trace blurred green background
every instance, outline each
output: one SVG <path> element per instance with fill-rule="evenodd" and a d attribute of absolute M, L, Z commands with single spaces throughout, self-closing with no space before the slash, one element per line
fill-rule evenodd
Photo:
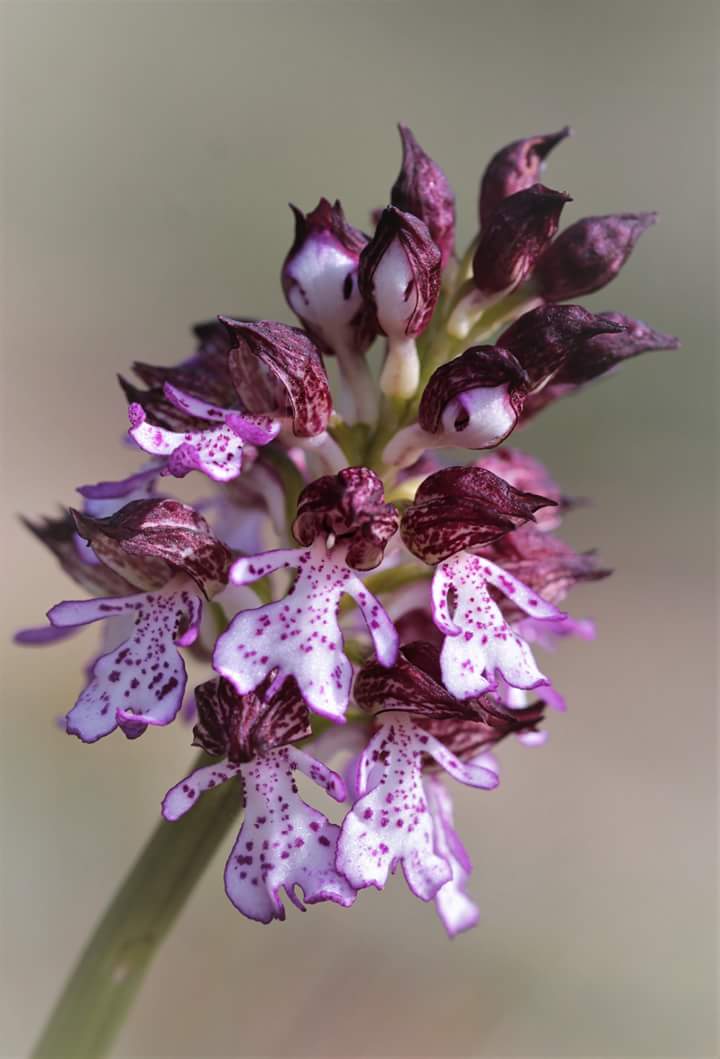
<path fill-rule="evenodd" d="M 599 623 L 598 643 L 569 645 L 549 664 L 572 709 L 549 720 L 550 741 L 543 750 L 507 749 L 502 788 L 486 797 L 456 788 L 459 826 L 477 866 L 472 887 L 484 913 L 480 928 L 450 944 L 435 917 L 396 879 L 384 894 L 364 892 L 351 912 L 324 905 L 265 929 L 240 919 L 223 896 L 220 853 L 161 952 L 117 1047 L 117 1056 L 422 1057 L 694 1057 L 715 1055 L 716 852 L 713 537 L 715 379 L 714 173 L 716 24 L 712 3 L 653 0 L 485 3 L 206 2 L 6 3 L 2 5 L 3 418 L 6 567 L 3 627 L 3 974 L 0 1051 L 24 1055 L 90 929 L 157 818 L 159 799 L 189 762 L 189 732 L 179 724 L 129 745 L 119 735 L 90 749 L 62 735 L 52 721 L 73 702 L 94 634 L 37 652 L 8 647 L 12 628 L 39 622 L 50 604 L 76 591 L 13 516 L 52 512 L 81 483 L 124 474 L 138 459 L 119 444 L 126 412 L 113 376 L 135 358 L 168 363 L 190 352 L 188 324 L 224 311 L 289 320 L 277 279 L 292 228 L 288 199 L 309 210 L 320 195 L 339 196 L 356 225 L 386 199 L 399 165 L 398 119 L 409 124 L 456 185 L 461 243 L 473 236 L 478 178 L 489 155 L 511 139 L 572 123 L 578 135 L 553 154 L 545 180 L 575 196 L 566 220 L 589 213 L 659 209 L 661 222 L 643 238 L 621 278 L 587 305 L 629 312 L 682 337 L 683 348 L 633 362 L 618 376 L 546 412 L 517 442 L 546 461 L 568 494 L 593 498 L 568 524 L 574 544 L 599 547 L 615 577 L 575 593 L 570 609 Z"/>

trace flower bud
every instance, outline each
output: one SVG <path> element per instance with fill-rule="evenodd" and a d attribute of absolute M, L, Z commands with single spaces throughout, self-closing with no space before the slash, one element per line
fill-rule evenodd
<path fill-rule="evenodd" d="M 384 210 L 374 236 L 361 255 L 359 277 L 360 291 L 374 314 L 378 329 L 388 337 L 388 354 L 380 382 L 382 390 L 391 397 L 408 398 L 415 392 L 419 379 L 419 363 L 414 340 L 429 324 L 439 295 L 441 254 L 425 224 L 411 214 L 390 206 Z"/>
<path fill-rule="evenodd" d="M 215 678 L 195 687 L 198 720 L 193 730 L 193 745 L 214 756 L 225 757 L 234 765 L 246 762 L 275 748 L 307 737 L 312 734 L 308 711 L 295 680 L 290 678 L 265 702 L 265 695 L 269 680 L 249 694 L 240 695 L 229 681 L 223 678 Z"/>
<path fill-rule="evenodd" d="M 481 182 L 479 205 L 480 224 L 485 227 L 491 215 L 504 199 L 537 183 L 544 167 L 544 160 L 553 148 L 572 133 L 570 128 L 566 127 L 553 134 L 539 135 L 515 141 L 498 151 L 491 160 L 486 169 Z"/>
<path fill-rule="evenodd" d="M 187 574 L 208 597 L 227 584 L 231 555 L 226 546 L 215 537 L 205 519 L 191 507 L 176 500 L 164 499 L 132 501 L 108 518 L 94 518 L 76 511 L 72 512 L 78 533 L 89 542 L 100 560 L 136 586 L 144 588 L 158 587 L 169 581 L 175 571 Z"/>
<path fill-rule="evenodd" d="M 401 536 L 408 549 L 425 562 L 435 564 L 461 551 L 484 547 L 529 520 L 534 521 L 534 512 L 541 508 L 554 506 L 555 502 L 544 497 L 515 489 L 495 474 L 478 467 L 453 467 L 434 473 L 420 486 L 413 502 L 403 516 L 401 523 Z"/>
<path fill-rule="evenodd" d="M 511 351 L 520 363 L 529 377 L 531 391 L 539 388 L 558 371 L 568 358 L 580 355 L 590 339 L 602 334 L 622 333 L 623 327 L 610 319 L 592 314 L 579 305 L 550 305 L 540 307 L 523 315 L 499 336 L 498 344 Z"/>
<path fill-rule="evenodd" d="M 516 358 L 509 351 L 498 346 L 476 346 L 435 370 L 423 393 L 418 412 L 418 422 L 400 430 L 387 445 L 383 453 L 384 462 L 395 467 L 406 468 L 419 458 L 427 448 L 460 447 L 474 450 L 492 447 L 501 443 L 515 427 L 522 413 L 525 394 L 531 389 L 529 378 Z"/>
<path fill-rule="evenodd" d="M 677 349 L 680 344 L 676 337 L 657 331 L 644 322 L 617 312 L 603 312 L 600 318 L 617 325 L 622 330 L 598 334 L 571 352 L 554 380 L 562 384 L 580 385 L 610 371 L 625 360 L 648 351 Z"/>
<path fill-rule="evenodd" d="M 583 218 L 564 230 L 538 260 L 533 277 L 533 285 L 539 295 L 547 301 L 565 301 L 593 292 L 607 285 L 618 273 L 628 258 L 640 236 L 655 223 L 657 213 L 650 213 L 612 215 Z"/>
<path fill-rule="evenodd" d="M 490 301 L 502 294 L 510 293 L 531 273 L 537 260 L 556 234 L 562 209 L 572 199 L 567 194 L 549 189 L 540 184 L 535 184 L 504 199 L 494 211 L 481 232 L 480 238 L 473 260 L 473 277 L 476 290 Z"/>
<path fill-rule="evenodd" d="M 451 186 L 443 171 L 423 150 L 408 127 L 400 124 L 399 128 L 403 150 L 402 166 L 391 192 L 391 205 L 420 219 L 427 227 L 433 240 L 441 251 L 441 267 L 444 268 L 454 249 L 455 213 L 455 197 Z"/>
<path fill-rule="evenodd" d="M 332 204 L 322 197 L 316 208 L 307 215 L 292 205 L 295 216 L 295 235 L 293 244 L 284 261 L 281 276 L 286 301 L 326 354 L 346 351 L 358 356 L 364 353 L 372 341 L 373 331 L 367 327 L 367 315 L 363 312 L 364 304 L 356 281 L 361 252 L 369 238 L 347 222 L 339 200 Z"/>
<path fill-rule="evenodd" d="M 355 569 L 368 570 L 377 566 L 382 560 L 385 547 L 398 528 L 399 520 L 397 509 L 385 501 L 382 481 L 374 472 L 364 467 L 349 467 L 334 476 L 324 476 L 311 483 L 301 492 L 292 532 L 298 542 L 306 546 L 311 545 L 319 535 L 332 536 L 337 544 L 348 546 L 345 562 Z"/>
<path fill-rule="evenodd" d="M 262 321 L 250 322 L 221 317 L 234 334 L 234 345 L 229 354 L 229 369 L 232 380 L 243 404 L 248 411 L 290 421 L 293 433 L 298 438 L 314 437 L 325 432 L 332 412 L 332 401 L 327 377 L 318 348 L 303 330 L 275 322 Z"/>
<path fill-rule="evenodd" d="M 436 369 L 424 390 L 419 407 L 418 420 L 422 429 L 433 435 L 443 434 L 445 445 L 456 445 L 471 449 L 489 448 L 499 444 L 514 428 L 521 412 L 524 393 L 529 389 L 528 379 L 522 366 L 512 353 L 499 346 L 476 346 L 470 348 L 458 357 Z"/>

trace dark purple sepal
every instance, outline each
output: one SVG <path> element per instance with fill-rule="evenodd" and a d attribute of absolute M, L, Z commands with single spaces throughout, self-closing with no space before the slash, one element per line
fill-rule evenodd
<path fill-rule="evenodd" d="M 481 716 L 474 720 L 455 720 L 450 718 L 418 717 L 417 722 L 419 726 L 439 740 L 460 760 L 469 761 L 481 754 L 493 750 L 497 744 L 510 735 L 521 735 L 537 731 L 545 716 L 545 703 L 539 700 L 524 708 L 510 708 L 502 704 L 493 695 L 485 694 L 472 701 L 481 702 Z M 426 767 L 435 770 L 435 763 L 427 762 Z"/>
<path fill-rule="evenodd" d="M 354 682 L 353 695 L 356 702 L 361 708 L 374 715 L 388 711 L 403 711 L 418 716 L 450 718 L 457 720 L 479 719 L 480 712 L 477 700 L 457 700 L 442 685 L 438 647 L 428 642 L 416 641 L 402 647 L 397 661 L 394 666 L 387 668 L 374 661 L 362 667 Z"/>
<path fill-rule="evenodd" d="M 359 707 L 376 716 L 393 710 L 411 714 L 414 722 L 437 738 L 461 760 L 470 760 L 512 734 L 536 730 L 544 715 L 544 705 L 539 702 L 523 709 L 509 709 L 488 693 L 463 700 L 456 698 L 447 691 L 442 682 L 439 645 L 416 640 L 403 646 L 396 664 L 388 670 L 373 662 L 366 664 L 357 675 L 354 686 L 354 697 Z M 435 768 L 435 763 L 427 758 L 425 768 Z"/>
<path fill-rule="evenodd" d="M 214 536 L 206 520 L 191 507 L 178 501 L 169 499 L 152 499 L 132 502 L 107 518 L 95 519 L 77 512 L 73 512 L 78 533 L 89 542 L 100 559 L 112 568 L 120 572 L 139 587 L 158 587 L 167 582 L 174 572 L 186 573 L 208 597 L 227 583 L 231 554 L 228 548 Z"/>
<path fill-rule="evenodd" d="M 252 413 L 292 419 L 293 432 L 298 437 L 314 437 L 326 430 L 332 411 L 332 401 L 327 376 L 318 347 L 303 330 L 280 323 L 268 321 L 247 322 L 221 317 L 234 334 L 234 345 L 229 354 L 229 370 L 236 389 L 245 408 Z"/>
<path fill-rule="evenodd" d="M 299 691 L 296 681 L 292 677 L 287 679 L 268 701 L 263 698 L 271 680 L 266 680 L 256 691 L 241 696 L 225 678 L 215 678 L 196 687 L 197 722 L 193 730 L 193 744 L 214 756 L 227 757 L 232 764 L 245 763 L 276 748 L 309 737 L 312 733 L 308 709 Z"/>
<path fill-rule="evenodd" d="M 545 159 L 552 149 L 571 134 L 571 129 L 566 127 L 552 134 L 538 135 L 515 141 L 499 150 L 492 158 L 486 169 L 481 182 L 479 202 L 479 210 L 480 222 L 482 226 L 487 224 L 492 214 L 504 199 L 537 183 L 543 169 Z"/>
<path fill-rule="evenodd" d="M 535 184 L 508 197 L 496 208 L 481 231 L 480 238 L 473 259 L 473 283 L 482 294 L 490 295 L 513 290 L 532 272 L 538 259 L 556 234 L 562 209 L 572 199 L 567 194 L 547 188 L 540 184 Z"/>
<path fill-rule="evenodd" d="M 538 294 L 547 301 L 565 301 L 585 295 L 606 286 L 618 273 L 630 255 L 639 237 L 655 222 L 657 214 L 653 212 L 612 215 L 582 218 L 563 231 L 537 262 L 533 277 L 533 285 Z"/>
<path fill-rule="evenodd" d="M 398 124 L 402 142 L 403 158 L 400 172 L 391 191 L 391 202 L 393 206 L 420 219 L 427 227 L 432 238 L 441 251 L 441 268 L 445 265 L 454 252 L 455 212 L 455 195 L 444 172 L 419 145 L 412 132 L 406 125 Z"/>
<path fill-rule="evenodd" d="M 392 205 L 384 209 L 374 235 L 361 254 L 358 281 L 361 293 L 374 314 L 377 329 L 385 334 L 395 336 L 417 336 L 427 327 L 434 311 L 440 289 L 441 267 L 441 253 L 425 224 L 411 213 L 401 211 Z M 399 247 L 404 257 L 403 274 L 394 269 L 387 281 L 378 270 L 393 246 Z M 399 301 L 394 296 L 401 278 L 403 290 Z"/>
<path fill-rule="evenodd" d="M 473 346 L 451 361 L 437 368 L 426 385 L 421 400 L 418 413 L 418 421 L 425 431 L 435 434 L 443 429 L 442 417 L 447 406 L 453 399 L 470 390 L 495 388 L 503 385 L 507 385 L 509 399 L 518 415 L 521 413 L 523 396 L 531 388 L 530 380 L 518 359 L 506 349 L 499 346 Z M 462 430 L 462 423 L 455 429 Z"/>
<path fill-rule="evenodd" d="M 314 481 L 304 488 L 299 497 L 296 517 L 293 523 L 292 532 L 298 542 L 306 546 L 311 545 L 317 537 L 333 535 L 338 543 L 348 544 L 346 564 L 355 569 L 368 570 L 377 566 L 382 560 L 387 543 L 398 529 L 399 517 L 397 509 L 391 504 L 385 502 L 382 480 L 371 470 L 365 467 L 349 467 L 333 476 L 324 476 Z"/>
<path fill-rule="evenodd" d="M 68 511 L 57 518 L 45 518 L 37 523 L 22 517 L 23 525 L 39 539 L 53 554 L 66 574 L 92 595 L 109 596 L 130 594 L 135 590 L 136 585 L 103 563 L 98 562 L 92 550 L 82 542 L 78 542 L 74 519 Z M 87 548 L 88 556 L 87 560 L 83 556 L 82 549 Z"/>
<path fill-rule="evenodd" d="M 192 357 L 178 365 L 163 366 L 137 362 L 133 363 L 133 371 L 148 389 L 143 390 L 119 375 L 119 381 L 129 404 L 137 403 L 142 405 L 151 424 L 175 430 L 195 425 L 199 422 L 184 413 L 165 396 L 163 387 L 167 384 L 211 404 L 229 408 L 237 401 L 228 366 L 228 356 L 233 340 L 231 331 L 219 319 L 194 324 L 193 331 L 197 340 L 196 352 Z"/>
<path fill-rule="evenodd" d="M 570 357 L 581 355 L 588 341 L 602 334 L 616 334 L 623 331 L 623 327 L 615 321 L 590 313 L 580 305 L 547 305 L 534 309 L 522 316 L 499 336 L 498 344 L 510 350 L 521 364 L 529 377 L 531 389 L 535 389 L 553 376 Z"/>
<path fill-rule="evenodd" d="M 480 549 L 534 518 L 534 513 L 541 508 L 555 505 L 554 500 L 515 489 L 497 475 L 478 467 L 451 467 L 435 473 L 425 480 L 419 488 L 412 503 L 403 515 L 400 530 L 403 541 L 410 551 L 424 562 L 434 565 L 460 551 Z"/>

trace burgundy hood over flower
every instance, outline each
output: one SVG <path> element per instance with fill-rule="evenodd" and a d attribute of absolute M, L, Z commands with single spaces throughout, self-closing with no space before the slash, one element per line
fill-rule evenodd
<path fill-rule="evenodd" d="M 47 612 L 47 623 L 18 631 L 16 642 L 34 649 L 100 630 L 76 698 L 66 705 L 65 732 L 90 745 L 120 730 L 128 740 L 161 738 L 160 729 L 195 718 L 191 741 L 202 757 L 162 798 L 161 813 L 170 823 L 189 813 L 180 838 L 202 834 L 201 850 L 222 827 L 206 828 L 212 812 L 243 812 L 223 873 L 227 897 L 247 919 L 266 924 L 328 900 L 345 909 L 400 868 L 412 894 L 433 905 L 449 937 L 475 926 L 480 914 L 471 894 L 472 862 L 456 830 L 449 779 L 489 793 L 500 781 L 502 745 L 509 738 L 530 749 L 546 741 L 545 714 L 567 709 L 552 652 L 567 639 L 593 640 L 594 622 L 574 613 L 573 588 L 580 583 L 597 590 L 609 572 L 593 550 L 575 550 L 559 535 L 577 503 L 531 453 L 504 444 L 529 418 L 645 351 L 677 349 L 677 339 L 623 312 L 595 313 L 575 301 L 615 279 L 655 213 L 586 216 L 557 234 L 567 194 L 542 184 L 544 163 L 570 129 L 513 140 L 493 156 L 481 180 L 478 231 L 456 256 L 455 194 L 445 172 L 401 123 L 402 163 L 371 233 L 356 228 L 337 199 L 321 197 L 307 214 L 293 205 L 295 232 L 280 268 L 282 289 L 297 326 L 236 313 L 194 326 L 195 350 L 173 365 L 128 356 L 136 381 L 122 376 L 132 453 L 142 461 L 127 477 L 79 487 L 75 505 L 53 517 L 23 521 L 77 587 Z M 317 787 L 341 806 L 335 823 L 300 792 Z M 205 793 L 225 783 L 226 795 L 191 811 Z M 188 688 L 187 651 L 200 675 Z M 587 679 L 600 679 L 590 660 Z M 567 436 L 569 451 L 583 439 Z M 590 479 L 577 492 L 592 495 Z"/>

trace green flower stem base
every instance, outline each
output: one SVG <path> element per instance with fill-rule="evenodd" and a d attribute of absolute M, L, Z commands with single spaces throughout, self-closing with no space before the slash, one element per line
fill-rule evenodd
<path fill-rule="evenodd" d="M 108 1053 L 155 954 L 217 848 L 241 810 L 239 785 L 231 781 L 204 795 L 187 815 L 174 823 L 160 822 L 90 938 L 65 988 L 32 1055 L 34 1059 L 100 1059 Z M 210 763 L 212 759 L 202 754 L 194 767 Z"/>

